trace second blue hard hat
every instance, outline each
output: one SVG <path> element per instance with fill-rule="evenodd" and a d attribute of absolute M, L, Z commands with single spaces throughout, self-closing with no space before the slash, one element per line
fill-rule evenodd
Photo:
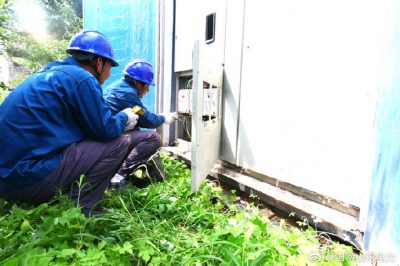
<path fill-rule="evenodd" d="M 116 61 L 114 57 L 114 53 L 111 45 L 108 40 L 106 36 L 100 32 L 92 30 L 86 30 L 80 32 L 73 36 L 66 51 L 68 54 L 72 54 L 76 51 L 86 52 L 94 54 L 105 58 L 110 60 L 113 66 L 117 66 L 119 65 Z"/>
<path fill-rule="evenodd" d="M 125 67 L 123 71 L 124 74 L 136 80 L 138 80 L 146 84 L 155 85 L 154 81 L 153 83 L 154 73 L 153 68 L 151 64 L 145 60 L 141 59 L 137 60 L 135 60 L 128 63 Z"/>

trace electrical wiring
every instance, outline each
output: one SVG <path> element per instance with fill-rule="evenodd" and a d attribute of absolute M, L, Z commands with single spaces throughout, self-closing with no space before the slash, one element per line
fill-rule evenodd
<path fill-rule="evenodd" d="M 189 117 L 185 117 L 184 122 L 184 127 L 186 130 L 186 132 L 189 138 L 189 140 L 191 140 L 191 136 L 189 128 L 190 124 Z"/>
<path fill-rule="evenodd" d="M 183 128 L 183 132 L 186 132 L 186 134 L 189 140 L 191 141 L 191 128 L 190 130 L 191 124 L 191 117 L 189 116 L 185 116 L 184 114 L 182 121 Z M 193 79 L 188 79 L 184 81 L 183 85 L 183 89 L 188 90 L 192 89 L 193 81 Z M 185 94 L 186 96 L 190 98 L 190 94 Z M 183 95 L 183 92 L 182 93 Z"/>
<path fill-rule="evenodd" d="M 181 119 L 182 122 L 184 131 L 186 131 L 186 119 L 184 116 L 182 121 Z"/>
<path fill-rule="evenodd" d="M 188 129 L 190 133 L 191 131 L 191 117 L 192 116 L 188 117 Z"/>
<path fill-rule="evenodd" d="M 188 80 L 187 87 L 187 89 L 192 89 L 193 79 L 189 79 L 191 80 Z"/>

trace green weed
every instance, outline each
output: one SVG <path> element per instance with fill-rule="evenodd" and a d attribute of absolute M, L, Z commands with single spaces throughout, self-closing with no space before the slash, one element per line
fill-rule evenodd
<path fill-rule="evenodd" d="M 316 256 L 320 265 L 352 265 L 353 261 L 330 261 L 326 255 L 332 254 L 337 255 L 352 254 L 352 248 L 337 243 L 321 244 L 318 240 L 318 233 L 308 226 L 303 229 L 289 226 L 282 220 L 280 224 L 274 224 L 264 217 L 253 204 L 246 204 L 244 209 L 234 203 L 234 197 L 227 197 L 218 185 L 212 182 L 204 183 L 198 192 L 190 193 L 190 171 L 184 163 L 163 154 L 168 181 L 140 189 L 129 186 L 117 191 L 107 190 L 101 204 L 106 210 L 105 214 L 99 217 L 85 218 L 74 204 L 61 195 L 54 202 L 34 207 L 26 205 L 15 205 L 0 199 L 0 260 L 3 265 L 311 265 L 310 255 Z"/>

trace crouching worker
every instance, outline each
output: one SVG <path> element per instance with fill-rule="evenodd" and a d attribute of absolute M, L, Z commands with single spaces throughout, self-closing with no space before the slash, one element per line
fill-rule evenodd
<path fill-rule="evenodd" d="M 147 144 L 140 147 L 139 146 L 130 153 L 123 163 L 117 174 L 111 179 L 111 187 L 121 187 L 128 183 L 128 177 L 130 177 L 134 185 L 139 187 L 143 187 L 154 181 L 162 181 L 164 173 L 161 161 L 157 152 L 161 144 L 159 134 L 153 130 L 147 130 L 141 131 L 138 127 L 149 129 L 154 129 L 161 126 L 163 123 L 170 124 L 176 117 L 175 113 L 155 114 L 146 109 L 141 100 L 149 91 L 150 85 L 155 86 L 153 81 L 154 73 L 152 65 L 148 62 L 144 60 L 135 60 L 128 63 L 123 70 L 124 77 L 108 86 L 104 91 L 104 97 L 106 102 L 110 107 L 113 113 L 115 114 L 131 106 L 139 106 L 142 112 L 138 120 L 137 127 L 133 134 L 139 134 L 147 137 Z M 144 162 L 142 154 L 154 153 L 151 157 Z"/>
<path fill-rule="evenodd" d="M 81 205 L 83 213 L 87 215 L 95 213 L 95 204 L 100 200 L 111 179 L 130 152 L 143 140 L 141 135 L 132 136 L 129 132 L 136 125 L 138 117 L 129 107 L 113 114 L 104 100 L 101 85 L 110 75 L 110 68 L 118 65 L 114 58 L 113 50 L 106 36 L 96 31 L 83 31 L 73 37 L 66 51 L 72 56 L 63 60 L 50 63 L 41 71 L 30 76 L 12 91 L 0 106 L 0 196 L 11 201 L 20 201 L 37 204 L 49 201 L 60 191 L 67 194 Z M 85 175 L 80 191 L 78 185 L 81 174 Z M 142 157 L 150 156 L 151 149 L 148 154 L 141 154 Z"/>

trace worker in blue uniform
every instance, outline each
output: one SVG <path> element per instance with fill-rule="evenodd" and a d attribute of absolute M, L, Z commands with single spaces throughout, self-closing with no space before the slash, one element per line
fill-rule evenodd
<path fill-rule="evenodd" d="M 159 128 L 163 124 L 170 124 L 177 118 L 176 113 L 172 112 L 157 114 L 151 112 L 144 106 L 141 100 L 149 91 L 150 85 L 154 86 L 154 73 L 152 65 L 144 59 L 138 59 L 130 62 L 126 65 L 123 71 L 124 76 L 107 87 L 104 91 L 104 98 L 106 102 L 110 107 L 113 113 L 116 114 L 122 110 L 131 106 L 139 106 L 144 110 L 144 114 L 140 115 L 136 127 L 151 129 Z M 127 178 L 134 165 L 138 163 L 134 154 L 130 154 L 125 160 L 122 166 L 116 175 L 111 179 L 111 186 L 115 187 L 124 186 L 127 182 Z M 154 144 L 159 148 L 161 144 L 159 134 L 155 131 L 147 130 L 154 138 Z"/>
<path fill-rule="evenodd" d="M 106 36 L 97 31 L 82 31 L 72 38 L 66 51 L 71 56 L 59 61 L 51 62 L 43 69 L 27 78 L 11 92 L 0 106 L 0 196 L 8 200 L 27 202 L 37 204 L 48 201 L 60 190 L 79 203 L 85 215 L 93 214 L 96 204 L 101 198 L 112 177 L 118 170 L 124 160 L 131 152 L 139 154 L 138 150 L 142 150 L 138 159 L 142 160 L 154 152 L 153 148 L 146 149 L 148 135 L 133 134 L 132 130 L 137 122 L 138 117 L 130 107 L 113 114 L 104 100 L 101 85 L 110 75 L 110 68 L 118 65 L 114 57 L 113 50 Z"/>

